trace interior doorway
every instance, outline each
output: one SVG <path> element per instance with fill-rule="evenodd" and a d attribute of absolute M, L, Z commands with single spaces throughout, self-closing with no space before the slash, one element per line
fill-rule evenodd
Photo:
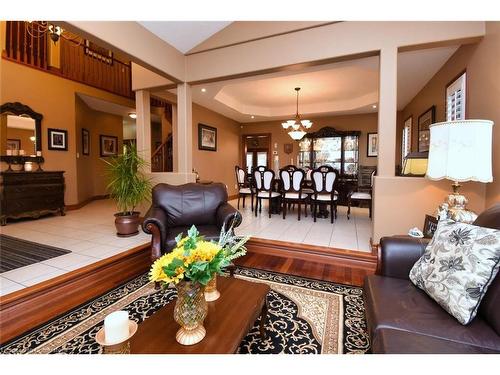
<path fill-rule="evenodd" d="M 251 174 L 252 170 L 258 166 L 264 166 L 269 168 L 271 156 L 270 157 L 271 137 L 271 133 L 264 133 L 262 134 L 249 134 L 243 135 L 243 160 L 244 168 L 248 174 Z"/>

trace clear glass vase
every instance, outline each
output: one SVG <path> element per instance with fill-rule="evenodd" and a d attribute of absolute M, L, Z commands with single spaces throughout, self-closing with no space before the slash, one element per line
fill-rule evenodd
<path fill-rule="evenodd" d="M 214 273 L 211 280 L 206 284 L 204 295 L 205 295 L 205 299 L 207 302 L 211 302 L 216 300 L 220 297 L 220 293 L 217 289 L 217 274 Z"/>
<path fill-rule="evenodd" d="M 181 326 L 176 335 L 176 341 L 183 345 L 192 345 L 198 343 L 205 337 L 206 331 L 203 325 L 203 321 L 207 315 L 207 304 L 204 295 L 204 286 L 198 283 L 187 281 L 181 281 L 176 286 L 178 297 L 174 309 L 174 320 Z"/>

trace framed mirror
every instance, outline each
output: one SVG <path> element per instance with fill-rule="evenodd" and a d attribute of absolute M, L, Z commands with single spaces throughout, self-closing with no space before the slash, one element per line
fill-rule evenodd
<path fill-rule="evenodd" d="M 5 103 L 0 106 L 0 122 L 1 130 L 0 155 L 6 155 L 8 150 L 14 151 L 11 154 L 17 154 L 20 150 L 24 150 L 25 155 L 35 155 L 37 151 L 42 151 L 42 140 L 41 123 L 43 115 L 32 110 L 30 107 L 18 102 L 12 103 Z"/>

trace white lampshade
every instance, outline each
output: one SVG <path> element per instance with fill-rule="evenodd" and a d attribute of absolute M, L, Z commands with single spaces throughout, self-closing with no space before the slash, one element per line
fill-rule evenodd
<path fill-rule="evenodd" d="M 288 133 L 292 139 L 297 140 L 299 140 L 303 138 L 307 133 L 303 131 L 299 130 L 295 130 L 288 132 Z"/>
<path fill-rule="evenodd" d="M 468 181 L 476 181 L 485 183 L 493 181 L 492 172 L 492 130 L 493 122 L 488 120 L 463 120 L 459 121 L 443 122 L 430 125 L 430 138 L 429 159 L 426 177 L 433 180 L 440 180 L 445 178 L 450 180 L 459 182 Z"/>

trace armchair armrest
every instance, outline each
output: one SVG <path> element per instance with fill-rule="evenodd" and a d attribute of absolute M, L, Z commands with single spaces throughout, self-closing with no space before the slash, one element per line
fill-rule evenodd
<path fill-rule="evenodd" d="M 234 228 L 240 225 L 242 221 L 242 217 L 239 211 L 232 206 L 227 202 L 220 205 L 217 210 L 216 215 L 217 226 L 222 229 L 223 225 L 227 230 L 229 228 L 232 222 L 234 222 Z"/>
<path fill-rule="evenodd" d="M 152 262 L 161 256 L 161 249 L 166 240 L 168 232 L 167 221 L 167 216 L 165 212 L 162 208 L 151 206 L 146 214 L 142 224 L 142 227 L 145 233 L 152 234 L 151 249 L 152 250 L 151 257 Z"/>
<path fill-rule="evenodd" d="M 394 236 L 390 237 L 385 237 L 381 238 L 380 242 L 378 258 L 378 265 L 377 274 L 384 276 L 405 279 L 409 279 L 409 273 L 414 264 L 421 256 L 424 252 L 430 240 L 422 238 L 422 239 L 405 236 Z"/>

